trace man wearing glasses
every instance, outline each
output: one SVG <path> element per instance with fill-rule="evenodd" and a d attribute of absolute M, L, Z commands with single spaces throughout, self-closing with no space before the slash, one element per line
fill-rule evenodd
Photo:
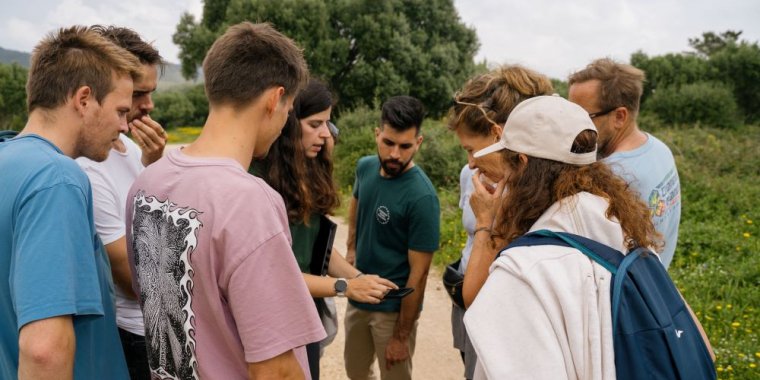
<path fill-rule="evenodd" d="M 569 100 L 578 104 L 586 110 L 596 126 L 599 135 L 597 152 L 599 156 L 640 195 L 641 199 L 649 206 L 653 223 L 658 232 L 662 234 L 664 241 L 662 249 L 658 250 L 663 265 L 667 268 L 673 257 L 677 241 L 681 209 L 680 181 L 673 156 L 669 148 L 661 141 L 652 135 L 640 130 L 637 124 L 637 119 L 644 78 L 644 72 L 630 65 L 618 63 L 608 58 L 595 60 L 584 69 L 569 76 Z"/>

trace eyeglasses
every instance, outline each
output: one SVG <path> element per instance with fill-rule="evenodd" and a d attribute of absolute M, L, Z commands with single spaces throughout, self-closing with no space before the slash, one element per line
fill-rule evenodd
<path fill-rule="evenodd" d="M 500 124 L 495 122 L 487 115 L 486 111 L 481 104 L 478 104 L 466 102 L 458 100 L 458 95 L 455 95 L 454 102 L 461 105 L 468 106 L 476 107 L 483 115 L 486 119 L 489 122 L 494 125 L 498 125 Z"/>
<path fill-rule="evenodd" d="M 593 113 L 589 113 L 589 117 L 592 119 L 596 118 L 597 117 L 606 115 L 620 107 L 613 107 L 606 110 Z"/>

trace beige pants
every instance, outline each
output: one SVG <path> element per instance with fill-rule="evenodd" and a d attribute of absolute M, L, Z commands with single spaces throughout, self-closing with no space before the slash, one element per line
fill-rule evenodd
<path fill-rule="evenodd" d="M 359 309 L 348 303 L 345 320 L 345 336 L 344 359 L 347 376 L 353 380 L 359 380 L 376 379 L 370 370 L 376 356 L 379 364 L 381 380 L 410 380 L 412 373 L 412 358 L 414 351 L 417 326 L 416 320 L 409 338 L 409 346 L 410 358 L 404 362 L 396 364 L 386 371 L 385 351 L 387 343 L 392 336 L 399 314 L 398 312 L 372 312 Z"/>

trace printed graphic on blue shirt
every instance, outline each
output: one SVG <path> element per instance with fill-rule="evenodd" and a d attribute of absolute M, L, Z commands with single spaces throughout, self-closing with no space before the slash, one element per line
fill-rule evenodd
<path fill-rule="evenodd" d="M 133 237 L 133 248 L 135 260 L 135 266 L 140 285 L 140 295 L 144 316 L 149 365 L 153 376 L 162 379 L 198 379 L 198 374 L 195 348 L 194 315 L 192 306 L 193 272 L 191 256 L 197 244 L 198 229 L 203 226 L 198 217 L 201 213 L 192 208 L 180 207 L 168 200 L 161 201 L 140 191 L 134 196 Z"/>
<path fill-rule="evenodd" d="M 680 192 L 680 184 L 677 172 L 674 167 L 664 178 L 663 181 L 654 188 L 649 195 L 648 200 L 648 205 L 650 209 L 650 214 L 653 218 L 655 226 L 660 223 L 659 218 L 668 213 L 670 209 L 680 204 L 681 193 Z"/>

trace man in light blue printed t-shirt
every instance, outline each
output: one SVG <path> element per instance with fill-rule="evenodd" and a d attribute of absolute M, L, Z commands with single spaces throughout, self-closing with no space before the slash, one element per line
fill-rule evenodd
<path fill-rule="evenodd" d="M 654 227 L 663 236 L 664 242 L 663 248 L 658 251 L 662 262 L 666 268 L 670 265 L 676 248 L 681 211 L 681 201 L 680 182 L 674 159 L 670 150 L 662 141 L 638 128 L 637 119 L 644 78 L 644 72 L 632 66 L 615 62 L 607 58 L 594 61 L 584 69 L 571 75 L 569 79 L 569 99 L 584 108 L 595 123 L 599 134 L 597 151 L 602 159 L 639 194 L 641 198 L 649 207 Z"/>
<path fill-rule="evenodd" d="M 132 55 L 86 27 L 77 26 L 60 30 L 49 35 L 37 45 L 31 58 L 27 88 L 28 121 L 18 136 L 0 142 L 0 270 L 0 379 L 129 379 L 116 325 L 110 266 L 94 227 L 92 193 L 88 179 L 72 158 L 84 156 L 96 161 L 105 161 L 112 144 L 127 127 L 126 117 L 131 105 L 133 82 L 139 72 L 139 62 Z"/>

